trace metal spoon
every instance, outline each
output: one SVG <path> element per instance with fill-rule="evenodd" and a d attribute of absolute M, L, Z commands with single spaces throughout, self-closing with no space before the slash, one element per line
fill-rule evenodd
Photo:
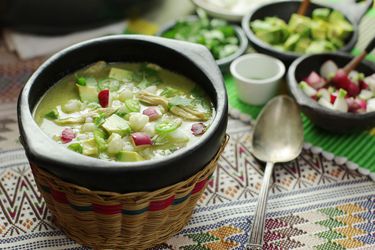
<path fill-rule="evenodd" d="M 258 159 L 262 161 L 267 162 L 262 185 L 257 204 L 250 237 L 248 249 L 262 249 L 266 208 L 270 182 L 274 164 L 278 162 L 287 162 L 296 158 L 301 152 L 303 144 L 303 127 L 298 106 L 293 99 L 285 95 L 281 95 L 272 99 L 263 109 L 257 120 L 254 128 L 252 141 L 253 155 Z"/>

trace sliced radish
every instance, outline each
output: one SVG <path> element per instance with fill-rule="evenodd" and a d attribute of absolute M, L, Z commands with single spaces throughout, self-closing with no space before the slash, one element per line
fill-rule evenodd
<path fill-rule="evenodd" d="M 317 92 L 316 90 L 306 83 L 307 82 L 302 81 L 299 85 L 301 89 L 302 89 L 304 93 L 310 97 L 316 96 Z"/>
<path fill-rule="evenodd" d="M 349 76 L 348 76 L 344 70 L 340 69 L 336 72 L 336 73 L 332 80 L 332 81 L 336 88 L 340 89 L 341 88 L 347 91 L 350 97 L 351 96 L 356 96 L 359 94 L 360 90 L 358 86 L 350 80 Z"/>
<path fill-rule="evenodd" d="M 364 89 L 362 89 L 358 97 L 361 99 L 366 100 L 367 100 L 373 97 L 373 95 L 372 91 Z"/>
<path fill-rule="evenodd" d="M 62 132 L 61 136 L 61 140 L 64 144 L 67 143 L 71 142 L 76 136 L 76 135 L 72 129 L 70 128 L 65 128 Z"/>
<path fill-rule="evenodd" d="M 320 98 L 318 102 L 319 104 L 329 109 L 333 109 L 333 105 L 327 100 L 323 98 Z"/>
<path fill-rule="evenodd" d="M 325 79 L 323 78 L 318 74 L 314 71 L 312 71 L 307 78 L 306 78 L 303 80 L 309 84 L 309 85 L 315 89 L 318 89 L 323 87 L 326 83 Z"/>
<path fill-rule="evenodd" d="M 339 111 L 343 112 L 347 112 L 348 110 L 348 105 L 345 98 L 347 95 L 347 91 L 343 90 L 345 89 L 340 89 L 337 97 L 333 105 L 333 109 Z"/>
<path fill-rule="evenodd" d="M 202 123 L 193 123 L 191 129 L 192 133 L 194 136 L 198 136 L 204 134 L 206 130 L 206 125 Z"/>
<path fill-rule="evenodd" d="M 329 60 L 324 63 L 323 64 L 320 69 L 320 75 L 326 79 L 331 79 L 335 74 L 338 69 L 338 66 L 331 60 Z"/>
<path fill-rule="evenodd" d="M 152 145 L 152 141 L 149 135 L 144 133 L 138 132 L 134 133 L 132 133 L 131 136 L 133 143 L 136 146 L 147 146 Z"/>
<path fill-rule="evenodd" d="M 153 121 L 158 119 L 159 117 L 160 119 L 161 114 L 156 107 L 149 107 L 144 110 L 143 109 L 143 114 L 148 116 L 150 121 Z"/>
<path fill-rule="evenodd" d="M 322 98 L 328 101 L 329 103 L 330 99 L 330 95 L 329 91 L 325 88 L 322 88 L 318 90 L 317 96 L 320 100 Z"/>
<path fill-rule="evenodd" d="M 98 97 L 100 105 L 104 108 L 108 107 L 109 101 L 109 89 L 105 89 L 103 90 L 98 93 Z"/>
<path fill-rule="evenodd" d="M 331 92 L 330 99 L 331 104 L 335 104 L 334 103 L 337 97 L 337 92 L 333 92 L 332 94 Z"/>

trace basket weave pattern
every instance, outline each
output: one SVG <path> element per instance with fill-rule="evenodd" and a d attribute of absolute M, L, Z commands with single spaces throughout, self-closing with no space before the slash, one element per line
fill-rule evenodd
<path fill-rule="evenodd" d="M 31 162 L 31 167 L 38 188 L 45 200 L 48 207 L 55 219 L 55 223 L 71 238 L 81 244 L 97 249 L 145 249 L 164 242 L 182 229 L 187 223 L 197 202 L 204 190 L 210 177 L 216 168 L 218 159 L 228 140 L 228 137 L 212 160 L 200 171 L 188 179 L 164 188 L 149 192 L 138 192 L 121 194 L 109 192 L 92 191 L 86 188 L 66 182 L 49 173 Z"/>

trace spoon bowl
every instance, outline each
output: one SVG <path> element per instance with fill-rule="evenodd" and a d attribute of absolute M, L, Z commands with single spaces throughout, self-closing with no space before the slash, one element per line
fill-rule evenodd
<path fill-rule="evenodd" d="M 271 177 L 272 175 L 274 163 L 279 162 L 286 162 L 295 159 L 301 152 L 303 144 L 303 127 L 298 106 L 293 99 L 285 95 L 281 95 L 272 99 L 263 109 L 256 122 L 253 133 L 252 144 L 252 153 L 258 159 L 267 163 L 257 204 L 249 240 L 249 249 L 262 249 L 263 241 L 266 208 Z"/>
<path fill-rule="evenodd" d="M 302 149 L 303 143 L 303 128 L 298 107 L 294 100 L 287 96 L 283 95 L 272 99 L 264 108 L 260 114 L 254 129 L 252 144 L 254 156 L 260 160 L 266 162 L 284 162 L 291 161 L 299 155 Z"/>

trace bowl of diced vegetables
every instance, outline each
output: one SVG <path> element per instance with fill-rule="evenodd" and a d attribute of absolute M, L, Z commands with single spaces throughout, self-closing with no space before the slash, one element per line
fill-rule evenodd
<path fill-rule="evenodd" d="M 235 59 L 244 54 L 248 46 L 248 41 L 244 33 L 240 27 L 230 24 L 226 21 L 221 19 L 209 19 L 204 11 L 198 10 L 198 16 L 188 16 L 172 22 L 164 26 L 158 33 L 159 36 L 167 38 L 202 44 L 208 48 L 222 71 L 227 71 L 231 62 Z"/>
<path fill-rule="evenodd" d="M 340 69 L 354 58 L 350 55 L 342 53 L 323 53 L 321 54 L 307 55 L 300 58 L 293 62 L 289 68 L 287 77 L 289 90 L 301 107 L 301 109 L 310 120 L 318 126 L 331 132 L 340 133 L 344 133 L 363 129 L 375 127 L 375 65 L 368 61 L 362 61 L 356 69 L 350 72 L 347 77 L 343 75 Z"/>
<path fill-rule="evenodd" d="M 359 5 L 348 3 L 345 9 L 341 4 L 322 5 L 324 4 L 311 3 L 304 16 L 297 14 L 301 1 L 292 0 L 284 1 L 270 2 L 259 6 L 251 10 L 242 20 L 242 26 L 252 46 L 258 51 L 278 58 L 287 64 L 291 63 L 301 55 L 340 51 L 343 52 L 351 52 L 358 39 L 358 23 L 371 5 L 373 0 L 368 0 L 365 4 Z M 354 10 L 350 13 L 348 9 Z"/>

